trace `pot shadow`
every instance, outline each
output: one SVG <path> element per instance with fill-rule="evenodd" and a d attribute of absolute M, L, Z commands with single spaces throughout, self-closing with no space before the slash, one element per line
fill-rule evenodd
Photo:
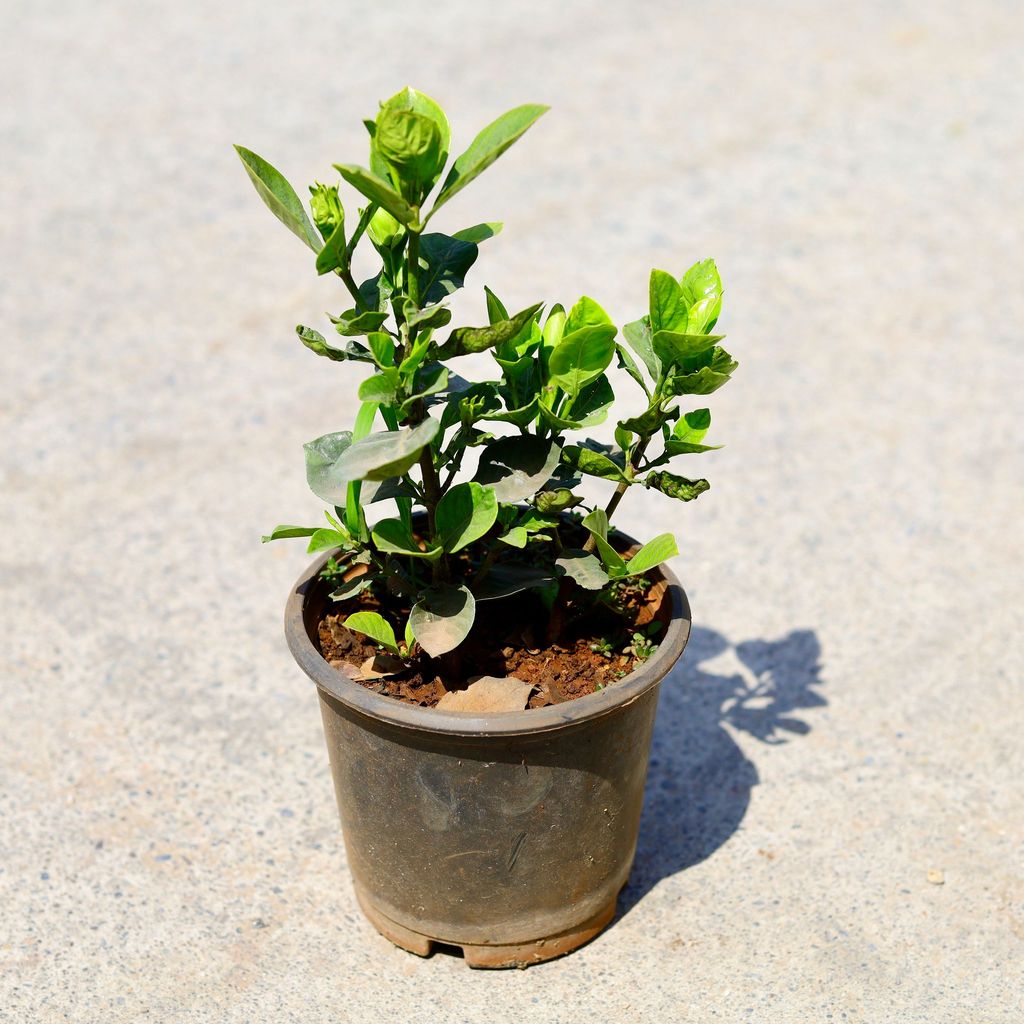
<path fill-rule="evenodd" d="M 825 706 L 827 702 L 819 692 L 821 646 L 813 630 L 795 630 L 778 640 L 751 640 L 733 644 L 712 629 L 694 627 L 684 657 L 662 684 L 635 863 L 629 879 L 619 898 L 619 919 L 626 914 L 661 880 L 705 860 L 738 830 L 749 804 L 752 787 L 760 781 L 757 770 L 724 726 L 741 731 L 766 744 L 780 744 L 810 731 L 810 726 L 791 714 L 799 709 Z M 721 666 L 706 664 L 721 659 Z"/>

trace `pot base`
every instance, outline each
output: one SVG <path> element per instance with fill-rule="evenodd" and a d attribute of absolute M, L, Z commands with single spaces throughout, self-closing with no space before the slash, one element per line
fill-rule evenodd
<path fill-rule="evenodd" d="M 523 968 L 567 954 L 588 942 L 607 926 L 616 914 L 617 897 L 588 920 L 561 934 L 524 943 L 506 944 L 474 944 L 454 943 L 439 937 L 422 934 L 393 921 L 376 909 L 357 885 L 356 895 L 361 908 L 372 925 L 386 938 L 400 948 L 423 957 L 431 955 L 435 943 L 461 949 L 466 963 L 470 968 Z"/>

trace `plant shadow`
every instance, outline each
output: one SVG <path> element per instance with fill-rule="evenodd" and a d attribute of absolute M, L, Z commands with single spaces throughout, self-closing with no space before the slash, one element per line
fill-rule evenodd
<path fill-rule="evenodd" d="M 635 863 L 629 880 L 619 896 L 619 918 L 628 913 L 660 880 L 703 861 L 717 850 L 740 826 L 759 778 L 755 765 L 742 751 L 725 725 L 767 744 L 780 744 L 810 731 L 810 726 L 791 714 L 800 709 L 825 706 L 828 701 L 819 693 L 821 645 L 813 630 L 795 630 L 778 640 L 751 640 L 733 644 L 712 629 L 694 627 L 683 659 L 662 684 Z"/>

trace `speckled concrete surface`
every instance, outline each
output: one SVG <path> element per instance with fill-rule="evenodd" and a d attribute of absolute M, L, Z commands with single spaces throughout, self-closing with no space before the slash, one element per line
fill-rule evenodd
<path fill-rule="evenodd" d="M 1024 923 L 1020 576 L 1022 485 L 1020 396 L 1024 196 L 1024 24 L 1016 3 L 469 4 L 206 4 L 6 3 L 0 181 L 3 420 L 0 813 L 0 1019 L 14 1022 L 255 1021 L 824 1021 L 1017 1022 L 1024 1018 Z M 363 150 L 361 116 L 407 79 L 445 102 L 462 140 L 493 114 L 529 99 L 555 108 L 525 141 L 449 208 L 448 227 L 503 217 L 507 233 L 488 245 L 461 310 L 480 316 L 485 281 L 516 305 L 593 293 L 622 321 L 643 309 L 647 270 L 715 254 L 727 280 L 727 329 L 742 370 L 714 402 L 716 439 L 728 448 L 700 463 L 714 489 L 692 507 L 628 498 L 621 523 L 644 533 L 678 524 L 697 630 L 685 663 L 665 684 L 638 862 L 615 926 L 575 956 L 521 973 L 477 974 L 445 954 L 423 961 L 392 948 L 361 919 L 348 884 L 315 699 L 281 640 L 281 603 L 305 558 L 300 546 L 259 546 L 265 527 L 317 514 L 303 481 L 300 443 L 350 419 L 355 381 L 345 367 L 323 366 L 293 341 L 292 324 L 341 307 L 332 283 L 314 278 L 307 253 L 261 209 L 228 145 L 246 143 L 301 183 Z"/>

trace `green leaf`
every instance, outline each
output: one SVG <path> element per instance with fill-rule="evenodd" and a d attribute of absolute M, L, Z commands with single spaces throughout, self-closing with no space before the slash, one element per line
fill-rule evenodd
<path fill-rule="evenodd" d="M 622 557 L 615 550 L 608 541 L 609 525 L 607 515 L 603 509 L 596 509 L 583 519 L 582 524 L 592 535 L 604 566 L 611 578 L 617 578 L 626 574 L 626 564 Z"/>
<path fill-rule="evenodd" d="M 550 572 L 534 566 L 515 564 L 501 564 L 493 567 L 488 575 L 474 587 L 474 594 L 478 602 L 503 598 L 528 589 L 542 587 L 553 583 L 555 579 Z"/>
<path fill-rule="evenodd" d="M 431 215 L 494 162 L 535 123 L 549 107 L 541 105 L 530 104 L 518 107 L 503 114 L 480 132 L 464 153 L 457 158 L 446 178 L 432 210 Z"/>
<path fill-rule="evenodd" d="M 417 212 L 390 184 L 367 169 L 357 165 L 349 165 L 335 164 L 334 166 L 345 180 L 370 200 L 389 212 L 402 224 L 408 226 L 417 225 Z"/>
<path fill-rule="evenodd" d="M 572 468 L 581 473 L 620 482 L 633 482 L 625 474 L 622 466 L 613 461 L 607 454 L 582 446 L 571 445 L 564 448 L 562 454 L 563 461 Z"/>
<path fill-rule="evenodd" d="M 649 473 L 642 483 L 647 488 L 654 488 L 671 497 L 684 501 L 694 500 L 701 494 L 710 489 L 710 483 L 705 479 L 698 479 L 694 480 L 679 476 L 665 471 Z"/>
<path fill-rule="evenodd" d="M 694 371 L 668 377 L 665 386 L 666 393 L 673 396 L 686 394 L 699 395 L 709 395 L 727 383 L 738 364 L 724 349 L 717 347 L 704 355 L 709 356 L 710 364 Z"/>
<path fill-rule="evenodd" d="M 557 430 L 583 429 L 598 425 L 607 418 L 607 412 L 614 400 L 614 394 L 608 379 L 604 374 L 583 388 L 575 399 L 570 400 L 557 416 L 542 403 L 539 408 L 541 416 Z"/>
<path fill-rule="evenodd" d="M 332 601 L 340 601 L 350 599 L 361 593 L 372 585 L 377 577 L 369 573 L 365 573 L 343 582 L 328 595 Z"/>
<path fill-rule="evenodd" d="M 681 287 L 672 275 L 657 269 L 651 271 L 649 289 L 650 324 L 652 332 L 686 330 L 688 303 L 685 299 Z"/>
<path fill-rule="evenodd" d="M 442 549 L 437 545 L 422 550 L 408 527 L 401 519 L 391 518 L 379 521 L 372 529 L 371 536 L 377 548 L 381 551 L 436 561 L 442 553 Z"/>
<path fill-rule="evenodd" d="M 311 536 L 307 549 L 307 553 L 314 553 L 321 550 L 350 546 L 350 537 L 334 529 L 320 528 L 316 530 Z"/>
<path fill-rule="evenodd" d="M 463 355 L 481 352 L 510 340 L 518 335 L 542 307 L 542 304 L 537 304 L 520 312 L 510 319 L 500 321 L 485 327 L 473 328 L 467 327 L 459 328 L 452 332 L 446 342 L 438 351 L 439 358 L 448 359 Z"/>
<path fill-rule="evenodd" d="M 392 626 L 377 612 L 355 612 L 347 617 L 344 621 L 344 626 L 350 630 L 364 634 L 389 651 L 397 655 L 399 651 L 394 632 Z"/>
<path fill-rule="evenodd" d="M 320 356 L 336 361 L 343 361 L 351 358 L 359 358 L 358 354 L 354 357 L 345 350 L 336 348 L 330 345 L 321 333 L 315 330 L 301 325 L 296 325 L 296 332 L 303 345 Z"/>
<path fill-rule="evenodd" d="M 486 534 L 495 522 L 498 512 L 498 501 L 493 490 L 474 482 L 457 484 L 444 494 L 436 507 L 435 516 L 437 537 L 446 552 L 455 553 Z"/>
<path fill-rule="evenodd" d="M 650 398 L 651 393 L 645 380 L 635 361 L 627 350 L 622 345 L 616 344 L 616 351 L 618 358 L 618 364 L 620 368 L 625 370 L 629 375 L 643 390 L 646 395 Z"/>
<path fill-rule="evenodd" d="M 560 557 L 556 559 L 555 565 L 582 587 L 591 590 L 598 590 L 602 588 L 609 582 L 610 578 L 595 555 L 580 550 L 566 549 Z"/>
<path fill-rule="evenodd" d="M 505 306 L 489 287 L 484 286 L 489 324 L 493 325 L 502 321 L 510 318 Z"/>
<path fill-rule="evenodd" d="M 552 442 L 535 436 L 526 436 L 500 438 L 484 446 L 474 480 L 492 488 L 499 502 L 510 503 L 531 497 L 549 480 L 559 462 L 560 448 Z"/>
<path fill-rule="evenodd" d="M 687 270 L 680 281 L 681 291 L 688 308 L 686 333 L 704 333 L 712 329 L 720 314 L 722 301 L 722 282 L 714 260 L 706 259 L 695 264 Z"/>
<path fill-rule="evenodd" d="M 475 598 L 467 587 L 443 584 L 428 589 L 412 609 L 409 618 L 409 626 L 416 640 L 429 656 L 435 658 L 459 646 L 468 635 L 475 619 Z"/>
<path fill-rule="evenodd" d="M 573 306 L 567 315 L 564 327 L 564 334 L 568 335 L 585 327 L 600 326 L 609 326 L 613 324 L 605 310 L 594 300 L 587 296 L 582 296 Z"/>
<path fill-rule="evenodd" d="M 374 245 L 380 249 L 391 247 L 397 242 L 405 239 L 405 228 L 386 210 L 374 206 L 375 211 L 368 221 L 366 231 Z"/>
<path fill-rule="evenodd" d="M 397 176 L 403 196 L 413 205 L 418 205 L 434 185 L 441 172 L 447 153 L 442 150 L 441 132 L 434 120 L 412 110 L 385 106 L 378 115 L 373 141 L 376 150 Z"/>
<path fill-rule="evenodd" d="M 679 553 L 675 538 L 670 534 L 666 533 L 658 536 L 646 544 L 626 562 L 626 574 L 632 576 L 644 573 Z"/>
<path fill-rule="evenodd" d="M 416 426 L 396 431 L 378 432 L 354 443 L 341 456 L 334 466 L 334 471 L 348 480 L 362 479 L 383 480 L 389 477 L 403 475 L 417 460 L 422 449 L 433 440 L 438 431 L 439 423 L 429 417 Z"/>
<path fill-rule="evenodd" d="M 358 312 L 354 309 L 346 312 L 339 317 L 329 317 L 340 335 L 351 337 L 365 335 L 379 330 L 388 317 L 387 312 L 375 311 L 368 311 Z"/>
<path fill-rule="evenodd" d="M 659 381 L 662 369 L 662 363 L 655 351 L 653 346 L 649 321 L 646 317 L 627 324 L 623 327 L 623 334 L 626 340 L 646 366 L 653 381 Z"/>
<path fill-rule="evenodd" d="M 638 416 L 625 419 L 620 422 L 620 426 L 626 430 L 644 437 L 651 436 L 661 429 L 663 425 L 676 419 L 679 415 L 679 410 L 675 408 L 663 409 L 659 402 L 650 407 Z"/>
<path fill-rule="evenodd" d="M 516 526 L 511 528 L 504 534 L 498 538 L 498 541 L 510 546 L 520 549 L 524 548 L 529 539 L 529 533 L 523 526 Z"/>
<path fill-rule="evenodd" d="M 721 335 L 684 334 L 667 331 L 658 331 L 652 335 L 652 343 L 655 351 L 664 365 L 678 364 L 683 365 L 688 360 L 701 355 L 714 347 L 716 343 L 725 336 Z"/>
<path fill-rule="evenodd" d="M 440 304 L 428 305 L 421 309 L 417 309 L 416 305 L 410 301 L 406 301 L 403 308 L 403 312 L 408 328 L 416 327 L 420 330 L 433 329 L 444 326 L 449 323 L 452 317 L 451 311 L 444 305 Z"/>
<path fill-rule="evenodd" d="M 246 148 L 236 145 L 235 149 L 241 160 L 249 177 L 261 198 L 274 215 L 300 239 L 315 252 L 319 252 L 321 245 L 320 238 L 308 217 L 301 201 L 288 181 L 272 166 L 256 154 Z"/>
<path fill-rule="evenodd" d="M 445 391 L 449 382 L 449 370 L 439 363 L 432 363 L 416 371 L 411 386 L 411 395 L 402 405 L 402 410 L 411 409 L 412 404 L 419 400 Z"/>
<path fill-rule="evenodd" d="M 456 232 L 450 237 L 466 242 L 477 244 L 495 236 L 501 232 L 504 225 L 500 222 L 484 222 Z"/>
<path fill-rule="evenodd" d="M 546 490 L 536 494 L 535 501 L 537 511 L 543 514 L 563 512 L 582 503 L 582 499 L 575 495 L 566 487 L 550 490 Z"/>
<path fill-rule="evenodd" d="M 421 265 L 419 276 L 420 297 L 423 305 L 437 303 L 464 285 L 466 274 L 475 262 L 479 252 L 478 247 L 473 243 L 440 233 L 427 233 L 420 236 L 419 256 Z"/>
<path fill-rule="evenodd" d="M 327 241 L 344 223 L 344 209 L 340 199 L 336 185 L 327 186 L 319 183 L 309 187 L 311 195 L 310 206 L 314 222 L 323 239 Z"/>
<path fill-rule="evenodd" d="M 309 537 L 316 533 L 318 529 L 317 527 L 303 527 L 287 525 L 278 525 L 267 535 L 261 536 L 261 542 L 266 543 L 274 540 L 290 538 Z"/>
<path fill-rule="evenodd" d="M 313 493 L 332 506 L 345 504 L 347 483 L 361 479 L 380 480 L 403 475 L 415 462 L 422 448 L 434 438 L 439 426 L 436 420 L 428 418 L 414 428 L 372 434 L 353 443 L 351 432 L 346 431 L 325 435 L 305 445 L 307 481 Z"/>
<path fill-rule="evenodd" d="M 394 402 L 398 385 L 398 371 L 392 367 L 373 375 L 362 382 L 358 390 L 358 396 L 361 401 L 369 401 L 390 404 Z"/>
<path fill-rule="evenodd" d="M 313 493 L 329 504 L 337 506 L 345 503 L 347 478 L 338 477 L 334 470 L 338 461 L 352 443 L 352 431 L 343 431 L 324 435 L 304 445 L 307 482 Z"/>
<path fill-rule="evenodd" d="M 702 408 L 684 414 L 673 430 L 672 438 L 678 441 L 699 444 L 705 437 L 711 424 L 711 418 L 710 409 Z"/>
<path fill-rule="evenodd" d="M 391 335 L 385 332 L 373 332 L 368 335 L 368 343 L 376 364 L 383 370 L 394 366 L 396 348 L 395 343 Z"/>
<path fill-rule="evenodd" d="M 598 377 L 606 370 L 615 354 L 614 340 L 617 330 L 614 325 L 594 325 L 583 327 L 571 333 L 566 333 L 551 353 L 548 361 L 549 381 L 573 396 L 577 395 L 584 386 Z"/>

